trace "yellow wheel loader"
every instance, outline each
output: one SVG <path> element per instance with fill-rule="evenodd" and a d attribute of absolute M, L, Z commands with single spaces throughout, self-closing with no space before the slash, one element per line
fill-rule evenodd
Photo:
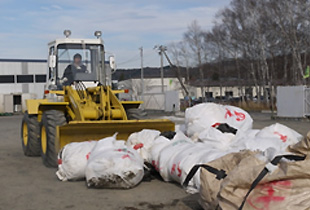
<path fill-rule="evenodd" d="M 115 69 L 114 57 L 110 56 L 109 61 L 105 62 L 105 52 L 100 30 L 95 32 L 96 39 L 73 39 L 69 37 L 71 33 L 69 30 L 64 30 L 65 38 L 56 40 L 48 44 L 48 63 L 47 82 L 44 89 L 44 95 L 42 99 L 31 99 L 26 101 L 27 110 L 22 121 L 21 134 L 23 151 L 26 156 L 41 156 L 44 164 L 48 167 L 57 167 L 57 154 L 67 143 L 94 140 L 98 140 L 118 132 L 118 139 L 126 140 L 131 133 L 140 131 L 143 129 L 156 129 L 160 131 L 174 131 L 175 124 L 169 120 L 162 119 L 158 120 L 132 120 L 128 119 L 128 113 L 135 113 L 134 116 L 137 116 L 137 112 L 132 110 L 139 108 L 141 101 L 119 101 L 116 95 L 125 90 L 112 90 L 111 85 L 111 75 Z"/>

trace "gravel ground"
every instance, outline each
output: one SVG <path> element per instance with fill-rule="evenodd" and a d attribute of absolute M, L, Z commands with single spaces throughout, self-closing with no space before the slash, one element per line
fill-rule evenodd
<path fill-rule="evenodd" d="M 143 182 L 135 188 L 129 190 L 87 189 L 84 181 L 76 182 L 62 182 L 58 181 L 55 175 L 56 169 L 46 168 L 42 163 L 40 158 L 25 157 L 23 154 L 20 137 L 20 127 L 22 115 L 13 115 L 15 116 L 0 117 L 0 130 L 1 134 L 0 143 L 0 175 L 1 179 L 0 184 L 1 193 L 0 200 L 0 209 L 6 210 L 21 209 L 30 210 L 43 209 L 47 210 L 52 209 L 79 209 L 83 210 L 108 209 L 122 209 L 126 210 L 151 209 L 201 209 L 198 203 L 198 196 L 186 194 L 184 190 L 177 184 L 171 183 L 166 183 L 158 179 L 153 180 L 149 182 Z M 254 113 L 250 113 L 254 119 L 254 128 L 262 128 L 273 123 L 278 122 L 282 123 L 294 129 L 305 136 L 309 128 L 309 121 L 287 120 L 271 120 L 270 114 Z M 184 115 L 179 114 L 176 116 L 167 116 L 178 123 L 182 123 Z"/>

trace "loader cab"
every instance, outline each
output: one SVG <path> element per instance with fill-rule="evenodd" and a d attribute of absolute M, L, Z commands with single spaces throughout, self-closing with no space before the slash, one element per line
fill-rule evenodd
<path fill-rule="evenodd" d="M 63 89 L 63 86 L 70 85 L 75 81 L 81 81 L 95 84 L 96 85 L 100 83 L 104 85 L 111 85 L 111 73 L 115 70 L 114 61 L 114 57 L 109 59 L 111 60 L 105 63 L 105 55 L 103 42 L 101 38 L 97 36 L 97 39 L 71 39 L 67 35 L 65 39 L 57 39 L 54 41 L 49 43 L 48 72 L 48 78 L 47 85 L 46 89 Z M 76 66 L 74 56 L 79 54 L 81 58 L 79 65 Z M 71 74 L 68 77 L 68 72 Z"/>

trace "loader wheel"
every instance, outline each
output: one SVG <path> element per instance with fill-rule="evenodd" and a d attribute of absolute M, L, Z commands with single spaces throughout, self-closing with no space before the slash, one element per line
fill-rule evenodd
<path fill-rule="evenodd" d="M 22 146 L 23 150 L 25 156 L 40 156 L 40 140 L 39 142 L 40 128 L 39 123 L 36 115 L 29 115 L 26 111 L 22 120 L 21 131 Z"/>
<path fill-rule="evenodd" d="M 145 119 L 147 117 L 147 113 L 143 110 L 142 109 L 138 109 L 132 108 L 133 109 L 128 109 L 126 110 L 127 116 L 128 119 L 130 120 L 134 120 Z"/>
<path fill-rule="evenodd" d="M 56 126 L 58 126 L 66 124 L 66 119 L 63 112 L 58 110 L 48 110 L 43 113 L 42 118 L 40 129 L 41 149 L 41 154 L 43 161 L 44 165 L 48 167 L 56 167 L 58 166 L 57 159 L 57 153 L 55 145 L 56 135 Z"/>

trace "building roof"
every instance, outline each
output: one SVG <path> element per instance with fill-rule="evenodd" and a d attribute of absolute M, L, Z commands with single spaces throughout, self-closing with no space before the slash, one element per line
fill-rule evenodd
<path fill-rule="evenodd" d="M 4 59 L 6 58 L 2 59 L 0 57 L 0 62 L 23 62 L 38 63 L 45 63 L 48 61 L 45 59 Z"/>

